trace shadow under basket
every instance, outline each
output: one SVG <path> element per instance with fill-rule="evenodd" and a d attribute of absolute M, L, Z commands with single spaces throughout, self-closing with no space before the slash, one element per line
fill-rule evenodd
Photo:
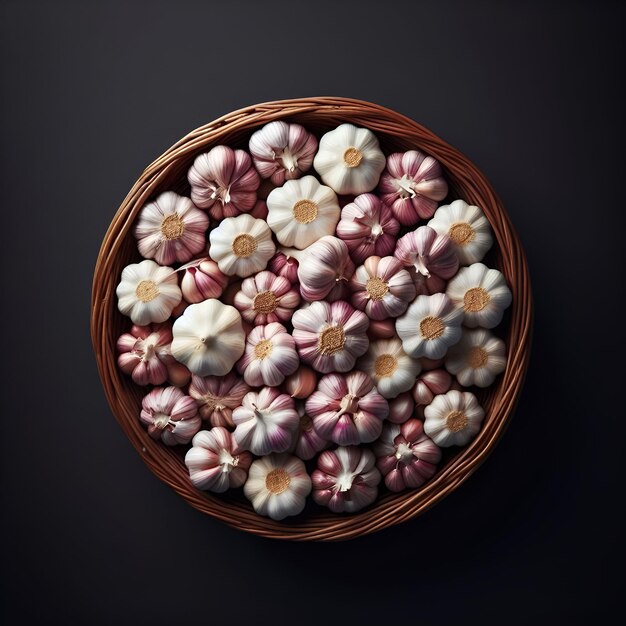
<path fill-rule="evenodd" d="M 371 103 L 344 98 L 320 97 L 280 101 L 256 105 L 229 114 L 192 132 L 179 141 L 146 169 L 132 188 L 111 222 L 97 259 L 92 290 L 91 334 L 102 383 L 113 414 L 151 471 L 195 508 L 236 528 L 267 537 L 294 540 L 343 540 L 374 532 L 416 517 L 462 484 L 486 458 L 503 434 L 522 388 L 529 357 L 532 320 L 532 297 L 526 260 L 519 240 L 499 199 L 481 172 L 463 155 L 417 123 L 393 111 Z M 435 476 L 420 489 L 393 494 L 383 489 L 373 505 L 353 515 L 337 515 L 311 504 L 298 517 L 279 522 L 257 515 L 240 493 L 216 495 L 199 491 L 191 483 L 184 461 L 185 447 L 172 448 L 152 439 L 139 421 L 141 401 L 147 389 L 138 387 L 117 366 L 116 343 L 118 337 L 130 327 L 130 321 L 119 313 L 115 291 L 123 268 L 128 264 L 140 261 L 132 228 L 139 211 L 148 200 L 169 189 L 189 196 L 186 174 L 196 156 L 219 144 L 247 149 L 247 141 L 252 132 L 274 119 L 300 123 L 318 136 L 344 122 L 368 128 L 376 134 L 385 153 L 419 149 L 439 159 L 449 184 L 449 195 L 444 203 L 460 198 L 482 208 L 493 229 L 494 245 L 486 260 L 487 265 L 498 268 L 504 275 L 511 289 L 513 300 L 503 323 L 497 330 L 506 341 L 508 361 L 505 371 L 492 386 L 476 393 L 486 413 L 481 431 L 465 448 L 447 450 Z"/>

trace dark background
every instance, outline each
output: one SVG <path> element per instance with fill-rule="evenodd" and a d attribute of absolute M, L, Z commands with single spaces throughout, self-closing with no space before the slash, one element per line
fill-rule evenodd
<path fill-rule="evenodd" d="M 5 625 L 59 622 L 73 624 L 309 623 L 436 624 L 584 624 L 607 616 L 623 603 L 619 574 L 624 544 L 623 487 L 624 269 L 624 12 L 617 3 L 383 2 L 157 2 L 41 2 L 0 1 L 1 132 L 2 412 L 2 615 Z M 340 544 L 287 544 L 240 533 L 196 512 L 148 471 L 109 412 L 97 374 L 88 331 L 91 278 L 100 242 L 116 209 L 144 167 L 187 132 L 231 110 L 262 101 L 312 95 L 343 95 L 378 102 L 418 120 L 470 157 L 497 188 L 526 248 L 533 279 L 536 321 L 532 359 L 526 384 L 512 425 L 488 461 L 464 486 L 417 520 L 369 537 Z"/>

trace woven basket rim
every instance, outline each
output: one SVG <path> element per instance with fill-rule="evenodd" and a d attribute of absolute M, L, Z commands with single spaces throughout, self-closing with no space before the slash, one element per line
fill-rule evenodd
<path fill-rule="evenodd" d="M 365 535 L 408 520 L 421 514 L 463 483 L 484 461 L 500 439 L 509 422 L 522 388 L 529 360 L 532 329 L 532 295 L 526 258 L 518 237 L 502 204 L 487 179 L 469 159 L 429 130 L 402 114 L 376 104 L 351 98 L 324 96 L 271 101 L 238 109 L 192 131 L 175 143 L 143 171 L 114 215 L 101 245 L 94 273 L 91 306 L 91 336 L 100 376 L 109 405 L 119 424 L 151 471 L 197 509 L 239 529 L 267 537 L 295 540 L 340 540 Z M 465 201 L 481 206 L 492 227 L 498 256 L 497 268 L 504 273 L 513 295 L 507 339 L 508 360 L 506 370 L 492 390 L 482 430 L 469 445 L 459 450 L 456 456 L 420 489 L 385 495 L 365 510 L 353 515 L 336 515 L 323 512 L 286 522 L 279 522 L 257 515 L 250 506 L 199 491 L 192 484 L 179 456 L 171 449 L 151 439 L 139 423 L 137 405 L 141 395 L 117 367 L 115 347 L 122 316 L 116 309 L 115 288 L 121 267 L 128 263 L 134 251 L 131 227 L 140 208 L 161 187 L 180 170 L 196 155 L 227 138 L 249 136 L 253 129 L 275 119 L 306 120 L 310 118 L 329 127 L 345 121 L 366 127 L 402 149 L 419 148 L 441 161 L 452 189 L 463 190 Z M 315 130 L 313 122 L 306 122 L 305 126 Z"/>

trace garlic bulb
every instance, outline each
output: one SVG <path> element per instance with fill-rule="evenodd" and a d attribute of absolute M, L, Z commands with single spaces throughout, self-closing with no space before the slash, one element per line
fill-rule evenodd
<path fill-rule="evenodd" d="M 286 376 L 295 372 L 299 364 L 298 355 L 295 348 L 295 341 L 282 324 L 274 322 L 263 326 L 256 326 L 247 337 L 245 351 L 243 356 L 237 365 L 238 370 L 243 376 L 246 383 L 252 386 L 276 386 L 282 383 Z"/>
<path fill-rule="evenodd" d="M 296 371 L 285 379 L 283 386 L 283 390 L 293 398 L 303 399 L 308 398 L 315 389 L 317 385 L 317 374 L 307 366 L 301 365 Z"/>
<path fill-rule="evenodd" d="M 395 252 L 395 256 L 406 266 L 413 266 L 416 272 L 427 278 L 433 276 L 446 280 L 455 275 L 459 266 L 457 255 L 450 239 L 445 235 L 438 235 L 436 231 L 427 226 L 423 226 L 413 231 L 408 233 L 398 240 Z"/>
<path fill-rule="evenodd" d="M 131 264 L 122 269 L 121 280 L 116 289 L 118 300 L 118 308 L 121 313 L 130 317 L 134 324 L 144 326 L 150 323 L 160 323 L 166 321 L 171 315 L 173 310 L 180 302 L 182 298 L 181 290 L 178 285 L 176 273 L 169 267 L 163 267 L 150 260 L 145 260 L 137 264 Z"/>
<path fill-rule="evenodd" d="M 232 418 L 236 427 L 234 433 L 235 439 L 242 450 L 250 450 L 254 455 L 263 456 L 273 452 L 283 452 L 289 449 L 292 443 L 299 424 L 299 418 L 293 399 L 274 388 L 263 387 L 259 392 L 251 391 L 242 399 L 242 405 L 233 411 Z"/>
<path fill-rule="evenodd" d="M 424 431 L 439 447 L 460 446 L 466 445 L 479 431 L 485 414 L 473 393 L 450 390 L 445 394 L 436 396 L 430 405 L 425 407 L 424 412 L 425 418 Z"/>
<path fill-rule="evenodd" d="M 331 236 L 324 236 L 306 249 L 299 260 L 298 275 L 302 297 L 309 301 L 326 300 L 331 301 L 338 300 L 346 297 L 349 292 L 347 285 L 354 272 L 354 265 L 350 258 L 346 244 L 338 238 Z"/>
<path fill-rule="evenodd" d="M 251 501 L 254 509 L 257 513 L 278 521 L 290 516 L 298 515 L 304 509 L 306 498 L 311 491 L 311 480 L 307 473 L 303 461 L 297 458 L 286 454 L 280 455 L 272 454 L 253 462 L 250 468 L 248 478 L 244 486 L 244 493 L 247 499 Z"/>
<path fill-rule="evenodd" d="M 337 236 L 345 242 L 348 247 L 352 260 L 356 263 L 362 263 L 371 255 L 384 256 L 393 254 L 396 244 L 396 239 L 400 226 L 398 222 L 393 216 L 391 209 L 376 196 L 368 193 L 357 196 L 354 201 L 345 205 L 341 211 L 341 217 L 336 229 Z"/>
<path fill-rule="evenodd" d="M 178 270 L 184 272 L 181 283 L 181 288 L 184 299 L 189 303 L 198 303 L 211 298 L 219 298 L 226 287 L 228 283 L 228 277 L 223 274 L 219 269 L 217 264 L 212 260 L 208 258 L 202 258 L 189 263 Z"/>
<path fill-rule="evenodd" d="M 457 344 L 450 349 L 446 357 L 445 365 L 449 372 L 455 375 L 460 384 L 464 386 L 475 385 L 479 387 L 486 387 L 492 384 L 496 376 L 504 371 L 506 366 L 505 346 L 504 342 L 489 331 L 484 329 L 464 329 L 461 339 Z"/>
<path fill-rule="evenodd" d="M 294 123 L 290 124 L 283 121 L 274 121 L 267 124 L 252 134 L 249 143 L 249 148 L 255 167 L 262 178 L 270 178 L 275 185 L 282 185 L 287 180 L 298 178 L 311 167 L 318 144 L 316 137 L 302 126 Z"/>
<path fill-rule="evenodd" d="M 227 374 L 244 352 L 245 338 L 240 315 L 234 307 L 226 305 L 215 299 L 210 299 L 197 304 L 191 304 L 185 311 L 183 315 L 174 322 L 171 350 L 174 357 L 187 366 L 192 373 L 201 376 Z"/>
<path fill-rule="evenodd" d="M 239 450 L 232 434 L 227 429 L 217 426 L 208 431 L 200 431 L 193 438 L 192 445 L 185 457 L 185 463 L 189 471 L 191 481 L 198 489 L 221 493 L 231 488 L 241 487 L 246 481 L 249 468 L 253 459 L 252 455 L 248 452 Z"/>
<path fill-rule="evenodd" d="M 300 459 L 306 460 L 310 460 L 320 451 L 327 447 L 329 442 L 318 434 L 313 427 L 313 421 L 306 411 L 305 404 L 303 401 L 296 401 L 296 409 L 300 417 L 300 421 L 298 430 L 294 438 L 293 451 Z"/>
<path fill-rule="evenodd" d="M 241 290 L 234 296 L 234 305 L 241 313 L 243 319 L 251 324 L 263 324 L 280 321 L 289 321 L 294 311 L 300 302 L 300 293 L 295 289 L 287 278 L 276 275 L 269 271 L 261 271 L 255 275 L 244 279 L 241 284 Z"/>
<path fill-rule="evenodd" d="M 394 257 L 390 256 L 382 258 L 375 256 L 367 258 L 364 264 L 357 268 L 349 284 L 352 293 L 351 302 L 357 309 L 365 311 L 369 318 L 373 320 L 381 320 L 391 317 L 397 317 L 405 312 L 410 302 L 414 301 L 416 294 L 415 285 L 408 271 L 404 269 L 402 263 Z"/>
<path fill-rule="evenodd" d="M 408 391 L 400 394 L 395 398 L 388 400 L 389 408 L 389 414 L 387 420 L 389 422 L 397 424 L 401 424 L 414 417 L 415 409 L 415 404 L 411 395 Z"/>
<path fill-rule="evenodd" d="M 388 403 L 376 389 L 372 380 L 368 375 L 360 371 L 353 371 L 346 375 L 336 374 L 328 374 L 322 377 L 316 390 L 306 402 L 306 412 L 312 418 L 315 431 L 322 437 L 340 445 L 348 445 L 371 442 L 381 434 L 383 420 L 387 418 L 389 411 Z"/>
<path fill-rule="evenodd" d="M 404 351 L 400 339 L 396 338 L 386 339 L 371 342 L 367 352 L 359 361 L 359 368 L 371 377 L 379 393 L 386 398 L 394 398 L 402 392 L 407 391 L 413 387 L 416 377 L 419 373 L 421 368 L 418 360 L 407 355 Z"/>
<path fill-rule="evenodd" d="M 239 216 L 225 219 L 209 234 L 211 246 L 209 253 L 212 259 L 217 262 L 220 270 L 226 275 L 231 276 L 235 274 L 243 278 L 265 269 L 268 261 L 275 254 L 275 247 L 270 229 L 264 221 L 244 214 Z"/>
<path fill-rule="evenodd" d="M 191 200 L 169 191 L 160 194 L 154 201 L 147 204 L 140 211 L 133 231 L 138 243 L 139 252 L 144 258 L 153 259 L 161 265 L 169 265 L 175 262 L 185 262 L 202 251 L 206 244 L 205 234 L 209 224 L 208 216 L 202 211 L 195 207 Z"/>
<path fill-rule="evenodd" d="M 351 194 L 356 195 L 370 191 L 376 187 L 385 165 L 385 157 L 380 149 L 378 139 L 370 130 L 345 123 L 335 129 L 324 134 L 321 138 L 319 144 L 319 149 L 314 159 L 314 168 L 321 177 L 323 182 L 339 194 Z"/>
<path fill-rule="evenodd" d="M 504 276 L 497 270 L 488 268 L 483 263 L 475 263 L 468 267 L 461 268 L 458 273 L 448 284 L 446 293 L 450 298 L 464 313 L 463 323 L 471 328 L 479 326 L 491 329 L 498 325 L 502 319 L 504 310 L 511 304 L 512 297 Z"/>
<path fill-rule="evenodd" d="M 294 284 L 298 282 L 298 262 L 295 257 L 289 255 L 281 251 L 277 251 L 275 255 L 270 260 L 268 264 L 268 270 L 279 276 L 286 278 L 290 283 Z"/>
<path fill-rule="evenodd" d="M 418 150 L 411 150 L 404 153 L 393 153 L 387 157 L 387 166 L 381 177 L 378 189 L 382 198 L 392 209 L 395 216 L 403 225 L 408 226 L 414 225 L 421 219 L 432 217 L 437 207 L 437 202 L 443 200 L 448 192 L 448 186 L 443 176 L 442 168 L 437 160 Z"/>
<path fill-rule="evenodd" d="M 395 323 L 395 319 L 389 318 L 385 320 L 370 320 L 370 324 L 367 332 L 370 340 L 389 338 L 396 336 Z"/>
<path fill-rule="evenodd" d="M 452 378 L 446 370 L 442 369 L 435 369 L 423 372 L 418 376 L 413 389 L 413 397 L 417 406 L 425 406 L 431 403 L 435 396 L 446 393 L 450 389 L 452 382 Z"/>
<path fill-rule="evenodd" d="M 405 352 L 410 356 L 416 358 L 425 356 L 432 359 L 442 358 L 450 346 L 458 342 L 461 336 L 461 324 L 463 320 L 463 314 L 445 294 L 435 294 L 431 296 L 420 295 L 409 307 L 406 313 L 396 320 L 396 330 L 401 339 Z"/>
<path fill-rule="evenodd" d="M 405 489 L 415 489 L 420 487 L 436 473 L 436 467 L 441 459 L 441 450 L 424 432 L 422 421 L 415 419 L 410 419 L 401 425 L 389 423 L 385 425 L 380 439 L 373 447 L 373 451 L 377 458 L 376 464 L 384 478 L 385 484 L 390 491 L 399 492 Z"/>
<path fill-rule="evenodd" d="M 252 164 L 250 156 L 244 150 L 234 150 L 227 146 L 218 145 L 206 153 L 198 155 L 188 173 L 188 180 L 191 186 L 191 198 L 198 207 L 208 210 L 211 217 L 215 220 L 236 216 L 240 213 L 249 211 L 255 206 L 260 179 Z"/>
<path fill-rule="evenodd" d="M 492 247 L 493 239 L 490 224 L 479 207 L 473 205 L 469 205 L 461 199 L 453 201 L 450 205 L 445 205 L 438 208 L 428 225 L 441 235 L 447 235 L 454 246 L 461 265 L 468 265 L 481 261 L 486 253 Z"/>
<path fill-rule="evenodd" d="M 336 195 L 331 188 L 320 184 L 314 176 L 306 176 L 300 179 L 287 181 L 284 185 L 273 190 L 267 198 L 268 214 L 267 222 L 281 244 L 285 246 L 303 249 L 312 244 L 323 236 L 328 235 L 333 235 L 341 212 Z"/>
<path fill-rule="evenodd" d="M 232 419 L 232 411 L 241 405 L 243 397 L 250 391 L 250 387 L 239 377 L 232 372 L 224 376 L 214 376 L 200 377 L 193 374 L 189 388 L 189 395 L 196 400 L 201 417 L 206 420 L 214 427 L 225 427 L 229 429 L 234 429 L 234 423 Z"/>
<path fill-rule="evenodd" d="M 368 449 L 351 446 L 349 447 L 339 447 L 335 450 L 321 452 L 318 458 L 317 468 L 311 475 L 313 490 L 312 495 L 315 502 L 330 509 L 333 513 L 353 513 L 373 503 L 377 496 L 381 475 L 375 465 L 375 455 Z"/>
<path fill-rule="evenodd" d="M 133 382 L 139 385 L 160 385 L 167 381 L 176 386 L 184 386 L 189 381 L 190 373 L 185 366 L 177 362 L 171 354 L 170 346 L 172 339 L 171 325 L 166 323 L 149 326 L 140 326 L 134 325 L 129 332 L 120 336 L 117 342 L 118 364 L 121 370 L 132 377 Z"/>
<path fill-rule="evenodd" d="M 296 310 L 291 321 L 294 327 L 293 336 L 301 360 L 310 365 L 318 372 L 327 373 L 334 371 L 346 372 L 353 368 L 357 358 L 366 352 L 369 342 L 366 333 L 369 322 L 366 315 L 345 302 L 341 301 L 330 303 L 322 301 L 312 303 L 308 308 Z"/>
<path fill-rule="evenodd" d="M 143 398 L 140 420 L 147 427 L 149 435 L 155 439 L 160 439 L 167 445 L 187 444 L 198 431 L 201 425 L 201 419 L 197 412 L 197 407 L 194 399 L 186 395 L 179 389 L 175 387 L 159 388 L 154 389 Z"/>

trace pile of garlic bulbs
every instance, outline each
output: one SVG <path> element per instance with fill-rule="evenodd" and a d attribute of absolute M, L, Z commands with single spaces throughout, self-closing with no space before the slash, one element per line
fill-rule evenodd
<path fill-rule="evenodd" d="M 511 294 L 502 273 L 481 263 L 493 242 L 490 225 L 480 208 L 458 199 L 442 205 L 449 190 L 439 162 L 417 149 L 385 155 L 372 131 L 345 123 L 318 138 L 299 124 L 274 120 L 249 137 L 249 152 L 221 145 L 197 156 L 188 173 L 190 198 L 166 190 L 141 208 L 133 228 L 142 260 L 124 267 L 117 290 L 119 310 L 133 322 L 117 343 L 119 367 L 138 385 L 148 386 L 139 417 L 150 436 L 169 446 L 187 446 L 185 461 L 192 483 L 199 489 L 220 493 L 240 487 L 257 512 L 277 520 L 302 513 L 309 494 L 314 502 L 337 513 L 353 513 L 373 503 L 382 490 L 418 489 L 436 473 L 443 448 L 466 445 L 480 430 L 485 413 L 472 389 L 488 387 L 506 367 L 505 343 L 492 332 L 511 303 Z"/>

